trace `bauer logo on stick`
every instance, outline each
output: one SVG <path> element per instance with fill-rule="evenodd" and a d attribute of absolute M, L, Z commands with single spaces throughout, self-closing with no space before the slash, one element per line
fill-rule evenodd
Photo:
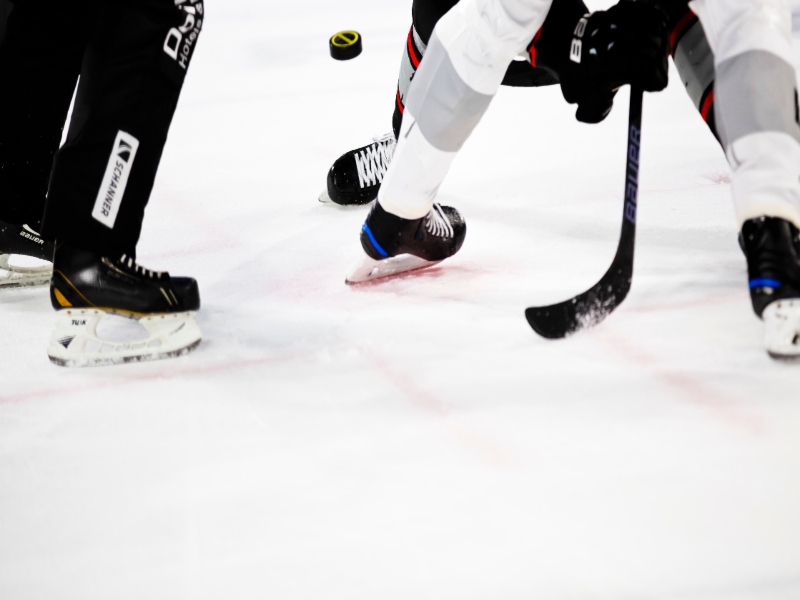
<path fill-rule="evenodd" d="M 361 54 L 362 50 L 362 39 L 360 34 L 355 31 L 341 31 L 332 36 L 329 41 L 329 47 L 332 58 L 339 60 L 349 60 L 354 58 Z"/>

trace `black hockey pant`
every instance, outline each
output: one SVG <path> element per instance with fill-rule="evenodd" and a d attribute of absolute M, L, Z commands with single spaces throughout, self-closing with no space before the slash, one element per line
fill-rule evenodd
<path fill-rule="evenodd" d="M 205 18 L 203 0 L 0 0 L 0 38 L 0 220 L 18 224 L 41 224 L 43 235 L 106 255 L 134 254 L 145 210 L 189 63 Z M 80 76 L 66 144 L 58 149 L 71 99 Z"/>
<path fill-rule="evenodd" d="M 672 55 L 680 76 L 692 101 L 713 134 L 718 138 L 714 117 L 714 58 L 698 19 L 688 7 L 688 0 L 661 0 L 660 4 L 668 18 Z M 392 123 L 395 136 L 399 135 L 407 92 L 437 22 L 456 4 L 459 0 L 413 0 L 412 9 L 413 26 L 406 41 L 398 82 Z M 568 47 L 576 21 L 588 11 L 582 0 L 555 0 L 542 29 L 548 29 L 550 41 L 556 45 L 563 46 L 561 40 L 565 39 Z M 503 81 L 503 85 L 531 87 L 555 84 L 559 82 L 549 70 L 537 67 L 535 58 L 539 34 L 529 48 L 529 59 L 532 64 L 513 62 Z"/>

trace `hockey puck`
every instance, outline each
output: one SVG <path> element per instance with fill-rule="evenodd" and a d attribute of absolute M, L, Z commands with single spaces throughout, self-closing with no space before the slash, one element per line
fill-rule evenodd
<path fill-rule="evenodd" d="M 362 44 L 361 35 L 355 31 L 341 31 L 332 36 L 329 41 L 329 47 L 332 58 L 339 60 L 349 60 L 354 58 L 361 54 L 362 50 Z"/>

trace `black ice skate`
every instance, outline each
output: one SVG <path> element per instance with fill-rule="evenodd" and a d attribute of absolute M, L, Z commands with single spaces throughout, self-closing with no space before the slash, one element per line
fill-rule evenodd
<path fill-rule="evenodd" d="M 53 259 L 54 245 L 52 241 L 46 240 L 37 232 L 27 225 L 13 225 L 0 221 L 0 288 L 42 285 L 49 282 L 52 274 L 52 264 L 33 264 L 43 261 L 51 263 Z M 20 262 L 19 257 L 23 257 L 37 259 L 32 261 L 24 259 Z"/>
<path fill-rule="evenodd" d="M 379 138 L 375 138 L 372 144 L 347 152 L 334 162 L 327 176 L 327 191 L 322 193 L 318 200 L 325 202 L 330 201 L 342 205 L 357 205 L 368 204 L 377 198 L 379 189 L 392 158 L 396 144 L 393 132 Z"/>
<path fill-rule="evenodd" d="M 346 283 L 351 284 L 369 281 L 431 266 L 456 254 L 462 245 L 466 234 L 466 223 L 457 210 L 451 207 L 434 204 L 432 210 L 423 218 L 412 220 L 405 219 L 386 212 L 376 200 L 362 228 L 361 244 L 366 256 L 347 278 Z"/>
<path fill-rule="evenodd" d="M 52 304 L 57 311 L 56 326 L 49 345 L 48 354 L 52 362 L 64 366 L 90 366 L 156 359 L 182 355 L 196 348 L 202 338 L 193 314 L 200 306 L 198 286 L 194 278 L 172 277 L 167 272 L 154 272 L 139 266 L 132 258 L 124 256 L 115 260 L 59 243 L 56 248 L 50 292 Z"/>
<path fill-rule="evenodd" d="M 763 217 L 746 221 L 742 229 L 740 241 L 747 258 L 750 291 L 753 308 L 757 315 L 764 320 L 767 351 L 773 358 L 786 359 L 800 358 L 800 236 L 797 228 L 787 221 L 778 218 Z"/>

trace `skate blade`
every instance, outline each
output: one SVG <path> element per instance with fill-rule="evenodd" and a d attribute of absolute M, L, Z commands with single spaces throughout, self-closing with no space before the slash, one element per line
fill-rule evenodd
<path fill-rule="evenodd" d="M 318 200 L 323 205 L 345 209 L 356 208 L 361 208 L 365 206 L 369 206 L 372 202 L 372 200 L 357 202 L 353 202 L 339 203 L 332 200 L 326 190 L 319 195 Z"/>
<path fill-rule="evenodd" d="M 43 261 L 39 261 L 35 259 L 29 259 L 36 262 L 42 263 L 41 266 L 23 266 L 11 264 L 11 259 L 12 255 L 4 254 L 0 254 L 0 288 L 5 288 L 35 286 L 49 284 L 52 274 L 52 265 Z"/>
<path fill-rule="evenodd" d="M 773 359 L 791 361 L 800 360 L 800 299 L 774 301 L 765 309 L 762 315 L 765 326 L 765 345 L 768 353 Z"/>
<path fill-rule="evenodd" d="M 401 274 L 426 268 L 436 265 L 442 261 L 428 261 L 412 255 L 406 254 L 377 261 L 367 256 L 351 271 L 344 282 L 349 285 L 368 282 Z"/>
<path fill-rule="evenodd" d="M 155 360 L 180 356 L 189 353 L 199 345 L 202 335 L 193 313 L 188 312 L 137 317 L 132 317 L 95 309 L 66 309 L 57 312 L 55 325 L 48 348 L 48 356 L 54 364 L 67 367 L 80 367 L 101 366 Z"/>

